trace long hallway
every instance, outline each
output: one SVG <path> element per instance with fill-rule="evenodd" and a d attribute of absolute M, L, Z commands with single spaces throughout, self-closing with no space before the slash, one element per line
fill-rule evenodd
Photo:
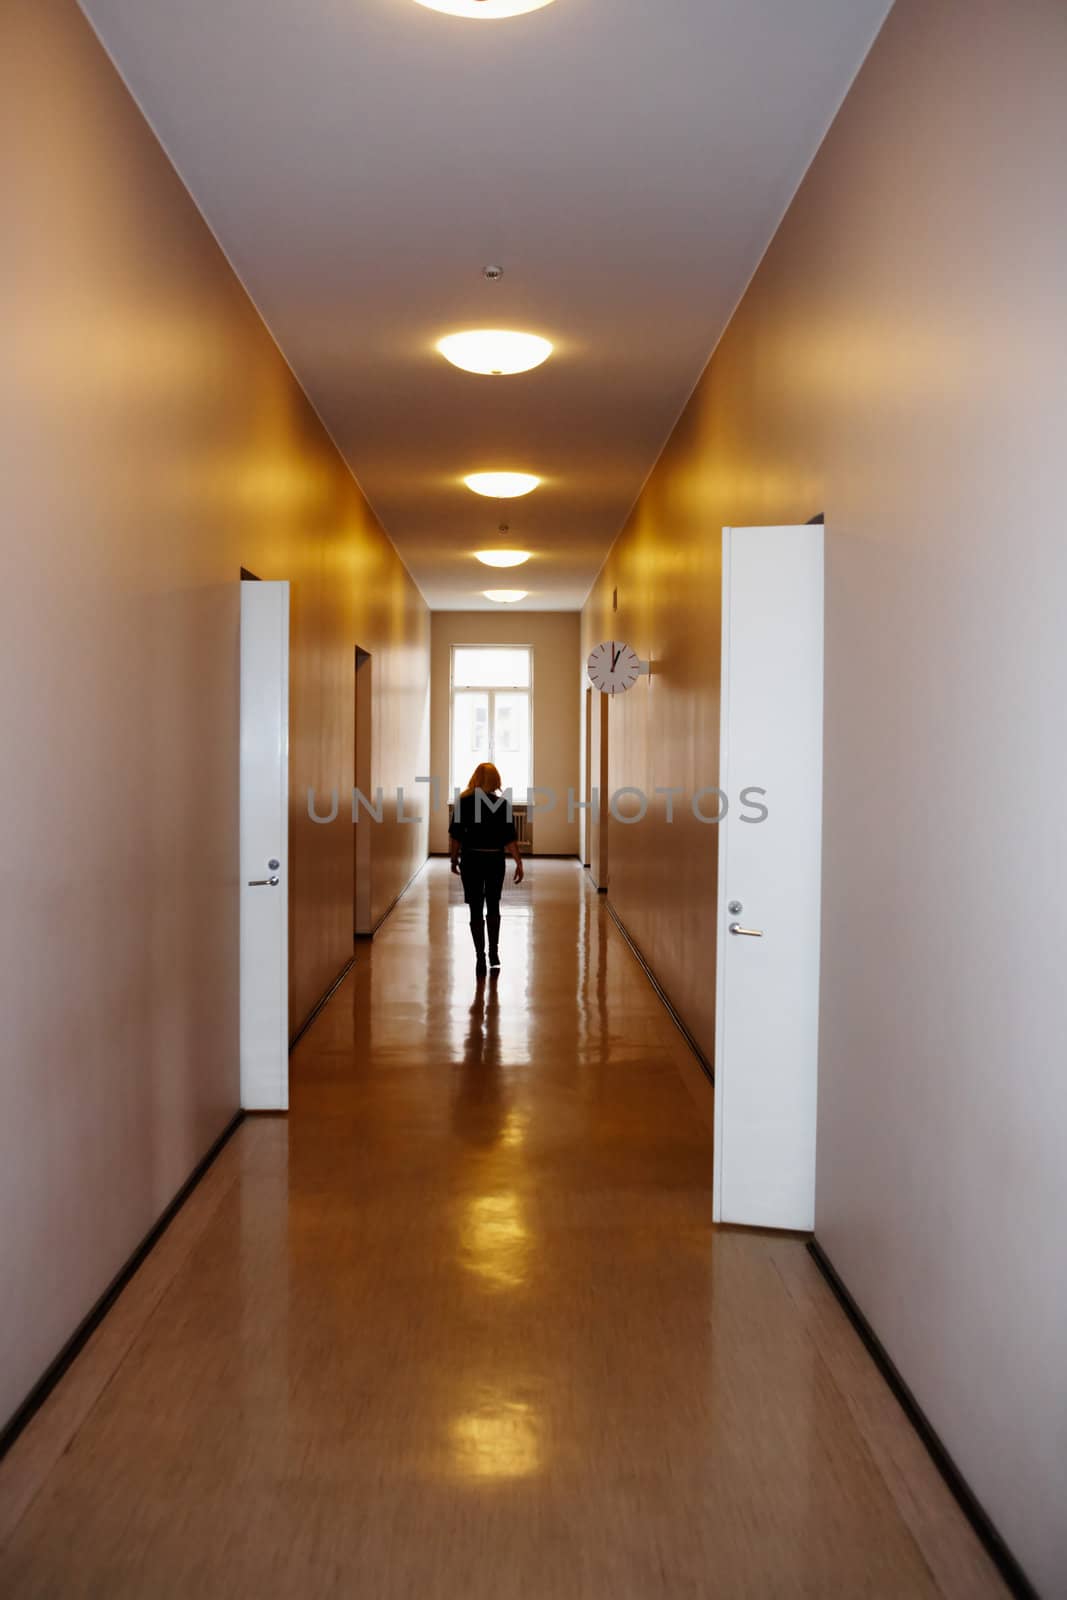
<path fill-rule="evenodd" d="M 246 1120 L 0 1470 L 0 1591 L 13 1597 L 221 1597 L 608 1597 L 953 1596 L 968 1600 L 1004 1593 L 983 1552 L 797 1239 L 711 1229 L 711 1090 L 577 865 L 537 860 L 522 888 L 506 891 L 500 978 L 476 983 L 459 885 L 439 861 L 426 868 L 293 1055 L 291 1116 Z"/>

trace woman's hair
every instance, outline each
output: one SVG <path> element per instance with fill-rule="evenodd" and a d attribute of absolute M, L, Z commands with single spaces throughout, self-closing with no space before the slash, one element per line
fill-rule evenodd
<path fill-rule="evenodd" d="M 494 764 L 486 762 L 478 765 L 472 774 L 467 787 L 462 793 L 464 797 L 468 796 L 478 789 L 490 795 L 497 793 L 502 787 L 502 780 L 500 772 Z"/>

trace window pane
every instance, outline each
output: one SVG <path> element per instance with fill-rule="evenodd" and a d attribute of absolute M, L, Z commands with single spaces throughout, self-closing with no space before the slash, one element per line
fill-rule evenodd
<path fill-rule="evenodd" d="M 516 802 L 525 802 L 527 790 L 531 782 L 531 760 L 529 695 L 527 691 L 513 693 L 499 692 L 495 695 L 494 735 L 495 761 L 500 770 L 504 788 L 511 788 Z"/>
<path fill-rule="evenodd" d="M 528 687 L 530 683 L 530 648 L 513 649 L 492 647 L 455 647 L 453 653 L 453 683 L 454 687 Z"/>
<path fill-rule="evenodd" d="M 451 788 L 465 788 L 471 773 L 478 764 L 490 759 L 489 718 L 489 697 L 487 693 L 466 691 L 455 693 L 453 707 L 452 760 Z"/>

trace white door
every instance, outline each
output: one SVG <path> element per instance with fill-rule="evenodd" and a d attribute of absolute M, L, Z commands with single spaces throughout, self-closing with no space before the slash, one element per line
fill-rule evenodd
<path fill-rule="evenodd" d="M 288 1108 L 288 849 L 289 583 L 245 581 L 241 582 L 240 947 L 240 1052 L 241 1104 L 247 1110 L 283 1110 Z"/>
<path fill-rule="evenodd" d="M 719 867 L 714 1214 L 715 1221 L 810 1231 L 814 1223 L 820 925 L 823 672 L 823 527 L 725 528 L 723 535 L 723 612 L 720 783 L 730 807 L 719 827 Z M 766 796 L 748 795 L 749 805 L 740 804 L 742 790 L 766 789 Z M 767 817 L 757 822 L 755 804 L 766 807 Z"/>

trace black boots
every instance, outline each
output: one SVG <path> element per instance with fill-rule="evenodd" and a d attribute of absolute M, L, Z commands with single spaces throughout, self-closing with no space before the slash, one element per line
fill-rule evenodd
<path fill-rule="evenodd" d="M 487 969 L 485 951 L 485 927 L 481 915 L 476 918 L 472 912 L 471 921 L 471 932 L 476 954 L 476 975 L 485 976 Z"/>
<path fill-rule="evenodd" d="M 496 914 L 489 913 L 486 918 L 471 916 L 471 933 L 476 955 L 476 974 L 483 977 L 487 972 L 486 956 L 486 934 L 488 930 L 488 944 L 489 948 L 488 967 L 499 968 L 500 964 L 498 949 L 500 925 L 500 916 L 498 911 Z"/>

